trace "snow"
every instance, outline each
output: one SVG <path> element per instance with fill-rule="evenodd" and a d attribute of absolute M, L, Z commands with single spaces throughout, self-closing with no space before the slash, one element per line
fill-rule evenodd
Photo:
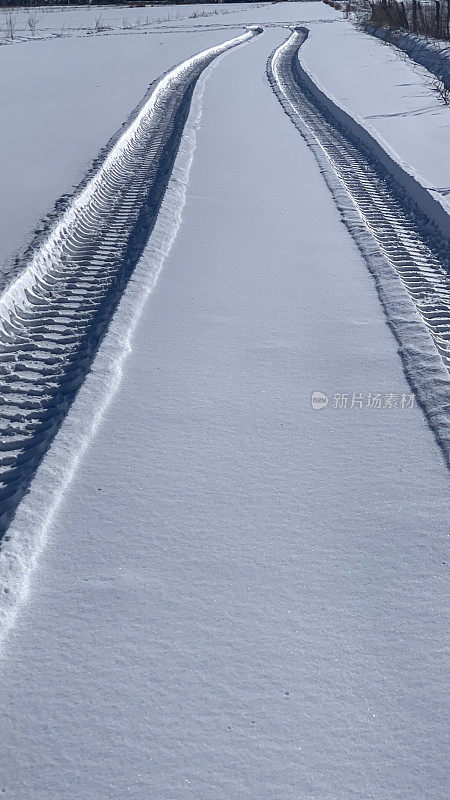
<path fill-rule="evenodd" d="M 448 312 L 448 283 L 445 278 L 445 265 L 448 252 L 448 239 L 439 240 L 444 257 L 438 260 L 420 231 L 421 225 L 409 223 L 415 217 L 410 204 L 407 218 L 394 196 L 379 191 L 379 173 L 373 173 L 373 158 L 378 158 L 393 179 L 405 187 L 407 199 L 421 205 L 424 216 L 431 210 L 433 221 L 442 222 L 444 232 L 450 228 L 447 215 L 418 181 L 417 177 L 403 172 L 402 167 L 361 124 L 360 120 L 344 112 L 312 79 L 298 60 L 299 50 L 307 35 L 307 29 L 301 27 L 275 50 L 267 64 L 268 79 L 282 107 L 314 154 L 321 172 L 349 231 L 375 280 L 378 293 L 390 327 L 398 343 L 404 370 L 446 459 L 450 464 L 450 424 L 448 412 L 450 401 L 450 385 L 446 342 L 441 340 L 443 332 L 442 323 Z M 408 235 L 408 246 L 405 250 L 387 220 L 394 220 L 400 236 Z M 305 94 L 298 105 L 298 91 L 305 83 L 312 103 Z M 352 148 L 351 141 L 364 142 L 362 150 Z M 428 307 L 439 328 L 429 324 Z M 328 127 L 328 119 L 336 119 L 336 126 Z M 371 192 L 369 204 L 366 197 L 368 187 Z M 348 158 L 354 166 L 348 169 Z"/>
<path fill-rule="evenodd" d="M 150 84 L 164 72 L 194 53 L 242 33 L 244 27 L 260 20 L 297 20 L 299 4 L 279 3 L 226 7 L 210 6 L 125 8 L 121 7 L 50 8 L 42 10 L 38 29 L 40 38 L 32 39 L 25 20 L 28 12 L 17 10 L 18 32 L 27 37 L 25 41 L 18 39 L 0 46 L 0 107 L 4 110 L 8 123 L 2 127 L 0 142 L 0 171 L 2 186 L 0 197 L 0 217 L 2 224 L 0 243 L 0 259 L 3 275 L 11 276 L 15 259 L 33 239 L 33 233 L 42 218 L 51 213 L 61 195 L 73 193 L 100 151 L 128 118 L 132 110 L 141 100 Z M 305 20 L 332 17 L 332 9 L 318 4 L 301 3 L 301 16 Z M 101 14 L 103 23 L 112 29 L 98 34 L 93 33 L 96 18 Z M 124 16 L 135 25 L 141 19 L 140 26 L 132 30 L 123 27 Z M 142 24 L 147 19 L 173 18 L 148 26 Z M 211 18 L 188 18 L 199 11 L 211 14 Z M 6 12 L 0 8 L 0 20 Z"/>
<path fill-rule="evenodd" d="M 9 46 L 17 42 L 76 36 L 103 36 L 132 33 L 151 33 L 155 30 L 173 30 L 180 26 L 198 31 L 199 26 L 217 27 L 224 24 L 231 25 L 248 22 L 248 14 L 259 14 L 259 9 L 270 9 L 270 1 L 250 4 L 242 4 L 238 3 L 227 6 L 201 4 L 154 6 L 148 5 L 141 7 L 134 5 L 56 6 L 42 7 L 35 9 L 37 20 L 34 37 L 27 21 L 31 13 L 29 9 L 14 9 L 15 33 L 13 43 L 7 35 L 5 17 L 7 12 L 4 8 L 0 9 L 0 28 L 4 35 L 1 44 Z M 280 8 L 276 12 L 276 18 L 280 20 Z M 290 8 L 285 4 L 281 4 L 281 8 Z"/>
<path fill-rule="evenodd" d="M 430 39 L 425 36 L 400 30 L 392 30 L 388 28 L 377 28 L 372 25 L 366 24 L 364 30 L 384 41 L 387 41 L 404 52 L 414 61 L 423 66 L 439 78 L 447 88 L 450 88 L 450 62 L 448 45 L 443 41 Z"/>
<path fill-rule="evenodd" d="M 51 397 L 46 399 L 49 372 L 33 368 L 34 387 L 38 392 L 44 389 L 40 407 L 53 424 L 40 426 L 35 413 L 22 412 L 22 425 L 18 431 L 8 423 L 5 428 L 4 452 L 9 466 L 19 450 L 26 451 L 27 459 L 11 476 L 2 472 L 5 501 L 2 505 L 2 523 L 10 521 L 17 504 L 27 489 L 30 465 L 33 472 L 54 436 L 55 406 L 72 401 L 75 392 L 62 388 L 58 371 L 69 385 L 79 381 L 78 367 L 86 357 L 86 347 L 74 352 L 74 336 L 86 341 L 86 326 L 92 318 L 92 303 L 95 329 L 102 325 L 101 316 L 111 316 L 111 282 L 105 284 L 105 271 L 113 269 L 121 246 L 117 229 L 136 247 L 136 223 L 116 200 L 129 201 L 130 195 L 122 193 L 124 181 L 131 190 L 131 204 L 140 207 L 143 201 L 139 190 L 148 171 L 145 167 L 148 150 L 154 150 L 156 131 L 161 136 L 185 97 L 191 83 L 216 59 L 228 49 L 241 46 L 261 33 L 260 29 L 250 31 L 191 57 L 171 70 L 155 84 L 139 110 L 84 188 L 75 198 L 21 274 L 3 294 L 0 300 L 2 343 L 11 343 L 11 327 L 20 326 L 20 348 L 15 350 L 16 370 L 27 372 L 32 348 L 35 365 L 42 357 L 41 324 L 37 338 L 32 330 L 29 337 L 22 324 L 25 316 L 44 310 L 46 317 L 59 322 L 70 317 L 68 324 L 59 325 L 57 334 L 46 337 L 44 355 L 54 368 Z M 13 622 L 19 603 L 25 599 L 28 577 L 43 543 L 44 534 L 58 502 L 57 496 L 52 504 L 40 498 L 41 507 L 51 509 L 43 525 L 27 524 L 18 536 L 9 536 L 0 553 L 0 586 L 4 586 L 0 614 L 0 634 L 4 635 Z M 192 157 L 192 136 L 187 139 L 186 164 L 173 176 L 177 191 L 166 224 L 159 213 L 157 230 L 152 230 L 149 264 L 145 264 L 145 287 L 132 316 L 136 316 L 145 296 L 152 288 L 179 223 L 177 205 L 182 199 Z M 14 402 L 3 399 L 3 416 L 11 412 L 16 421 L 19 408 L 30 406 L 29 386 L 16 381 Z M 117 334 L 117 341 L 127 343 L 109 355 L 113 367 L 107 384 L 117 384 L 131 333 L 129 328 L 126 334 Z M 102 231 L 100 246 L 91 257 L 103 267 L 96 267 L 94 276 L 82 266 L 86 260 L 86 248 L 76 249 L 81 232 L 84 241 L 95 238 L 97 231 Z M 74 471 L 82 450 L 78 444 L 73 467 L 62 466 L 61 473 L 65 484 Z M 98 397 L 105 392 L 103 387 L 95 398 L 93 417 L 95 428 L 103 411 Z M 58 492 L 61 480 L 56 476 L 45 480 L 47 491 Z M 131 277 L 142 253 L 141 249 L 134 258 L 128 250 Z M 71 292 L 75 281 L 78 290 L 68 307 L 63 304 L 67 291 Z M 102 331 L 90 334 L 90 346 L 97 350 Z M 109 385 L 105 400 L 106 405 L 112 394 Z M 112 247 L 104 246 L 112 235 Z"/>
<path fill-rule="evenodd" d="M 388 149 L 393 151 L 398 161 L 402 164 L 424 184 L 434 189 L 434 193 L 450 214 L 450 163 L 448 157 L 448 147 L 450 123 L 450 110 L 432 90 L 430 84 L 430 73 L 406 57 L 401 57 L 396 49 L 354 28 L 350 21 L 337 18 L 334 24 L 312 24 L 310 34 L 301 51 L 301 61 L 311 75 L 340 106 L 354 116 Z M 331 60 L 333 68 L 329 68 Z"/>
<path fill-rule="evenodd" d="M 150 42 L 147 36 L 104 36 L 21 43 L 0 49 L 0 106 L 8 111 L 8 125 L 3 127 L 0 154 L 0 169 L 3 190 L 0 197 L 0 213 L 2 221 L 0 256 L 5 271 L 10 271 L 13 257 L 21 252 L 42 216 L 52 210 L 55 203 L 62 194 L 71 193 L 84 176 L 101 149 L 116 132 L 145 94 L 149 85 L 162 73 L 198 50 L 217 44 L 227 38 L 223 31 L 207 33 L 199 32 L 194 41 L 185 34 L 176 34 Z"/>
<path fill-rule="evenodd" d="M 63 257 L 61 253 L 61 240 L 66 236 L 75 235 L 82 219 L 88 218 L 90 232 L 92 236 L 91 216 L 95 214 L 96 206 L 101 206 L 106 187 L 110 186 L 112 191 L 117 192 L 117 171 L 124 170 L 129 181 L 129 169 L 127 160 L 133 155 L 133 147 L 143 135 L 143 129 L 151 127 L 157 117 L 159 108 L 168 94 L 172 91 L 180 91 L 186 76 L 192 76 L 197 64 L 205 60 L 205 66 L 212 59 L 217 57 L 229 47 L 233 47 L 251 40 L 256 32 L 249 31 L 222 44 L 205 49 L 200 57 L 195 55 L 183 61 L 181 65 L 172 69 L 156 83 L 155 87 L 134 118 L 119 137 L 103 162 L 54 226 L 41 248 L 37 249 L 27 266 L 3 293 L 0 300 L 0 317 L 7 318 L 7 311 L 14 309 L 14 304 L 26 301 L 26 292 L 33 289 L 33 281 L 44 274 L 48 263 L 55 270 Z"/>
<path fill-rule="evenodd" d="M 4 645 L 1 684 L 4 709 L 1 787 L 10 800 L 72 798 L 74 791 L 87 800 L 138 798 L 283 798 L 435 800 L 446 797 L 445 709 L 441 706 L 445 675 L 446 608 L 443 541 L 448 525 L 448 475 L 420 409 L 311 409 L 311 392 L 410 393 L 368 269 L 344 226 L 311 152 L 281 110 L 263 74 L 267 57 L 289 32 L 271 28 L 253 42 L 222 57 L 197 88 L 190 121 L 159 222 L 86 380 L 10 529 L 11 541 L 39 533 L 44 550 L 35 564 L 27 599 Z M 235 34 L 223 31 L 186 37 L 186 56 Z M 62 182 L 69 182 L 96 147 L 82 141 Z M 325 6 L 290 4 L 291 16 L 318 18 L 328 13 Z M 265 14 L 285 19 L 286 6 L 270 6 Z M 340 29 L 334 25 L 316 25 L 317 30 Z"/>

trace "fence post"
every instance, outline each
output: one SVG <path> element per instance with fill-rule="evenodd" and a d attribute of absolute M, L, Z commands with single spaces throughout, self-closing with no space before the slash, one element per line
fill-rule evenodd
<path fill-rule="evenodd" d="M 436 36 L 439 36 L 440 26 L 440 0 L 435 0 L 436 12 L 436 24 L 435 22 L 436 28 Z"/>

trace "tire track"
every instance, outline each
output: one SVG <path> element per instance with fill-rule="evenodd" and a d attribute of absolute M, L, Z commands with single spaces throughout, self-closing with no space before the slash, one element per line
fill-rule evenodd
<path fill-rule="evenodd" d="M 318 101 L 309 88 L 298 58 L 299 49 L 308 36 L 309 30 L 299 27 L 272 55 L 267 64 L 268 78 L 282 106 L 314 151 L 319 164 L 343 214 L 344 220 L 361 249 L 375 277 L 388 320 L 400 344 L 406 373 L 416 392 L 438 441 L 448 460 L 450 452 L 450 431 L 449 427 L 450 393 L 448 375 L 450 368 L 450 271 L 448 242 L 408 199 L 386 170 L 351 132 L 343 128 L 328 107 Z M 389 277 L 378 267 L 374 267 L 374 244 L 402 282 L 433 341 L 444 370 L 440 369 L 425 343 L 422 362 L 416 358 L 414 366 L 405 354 L 424 345 L 411 340 L 395 319 L 405 313 L 405 307 L 395 309 L 387 284 Z M 349 214 L 345 202 L 340 202 L 343 188 L 359 214 Z M 327 176 L 331 170 L 340 183 L 340 192 Z M 429 361 L 430 376 L 419 375 Z M 412 317 L 405 327 L 417 328 L 417 321 Z"/>
<path fill-rule="evenodd" d="M 194 87 L 201 73 L 214 59 L 227 50 L 252 39 L 261 29 L 255 29 L 188 59 L 161 78 L 136 117 L 118 140 L 98 170 L 74 200 L 18 277 L 0 298 L 0 537 L 4 533 L 43 455 L 48 448 L 89 368 L 110 319 L 151 233 L 170 175 L 187 116 Z"/>

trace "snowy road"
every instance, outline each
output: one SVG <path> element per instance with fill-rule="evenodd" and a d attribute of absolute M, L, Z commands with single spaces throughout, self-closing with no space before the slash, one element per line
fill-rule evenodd
<path fill-rule="evenodd" d="M 195 83 L 201 73 L 213 60 L 230 48 L 248 42 L 258 34 L 252 31 L 202 52 L 169 71 L 149 92 L 138 111 L 100 166 L 16 279 L 0 299 L 0 369 L 2 381 L 0 435 L 2 442 L 0 461 L 0 538 L 7 527 L 36 467 L 53 438 L 90 366 L 100 340 L 141 255 L 154 224 L 178 148 Z"/>
<path fill-rule="evenodd" d="M 0 786 L 11 800 L 83 797 L 87 799 L 229 800 L 233 798 L 422 800 L 446 798 L 445 711 L 441 706 L 444 682 L 445 600 L 443 534 L 448 528 L 448 479 L 445 463 L 419 408 L 403 408 L 311 408 L 311 393 L 411 395 L 368 268 L 344 226 L 312 153 L 282 110 L 263 73 L 268 57 L 290 32 L 273 30 L 222 58 L 207 80 L 182 225 L 153 294 L 143 307 L 117 389 L 48 526 L 46 547 L 33 574 L 29 597 L 7 639 L 1 677 L 3 718 Z M 93 367 L 19 511 L 12 534 L 38 529 L 43 505 L 49 506 L 49 477 L 62 473 L 68 449 L 94 412 L 111 338 L 126 329 L 127 297 L 139 295 L 144 280 L 139 265 Z M 162 219 L 177 215 L 165 198 Z M 194 95 L 194 117 L 203 83 Z"/>
<path fill-rule="evenodd" d="M 406 192 L 393 179 L 397 179 L 397 163 L 386 157 L 387 166 L 380 159 L 380 149 L 370 135 L 365 139 L 365 129 L 340 114 L 340 109 L 315 85 L 298 60 L 299 50 L 310 32 L 305 27 L 294 30 L 290 38 L 278 48 L 268 62 L 268 77 L 283 107 L 313 151 L 350 232 L 353 236 L 375 277 L 385 311 L 392 329 L 399 343 L 405 368 L 448 463 L 450 464 L 450 427 L 448 413 L 450 406 L 450 385 L 448 379 L 450 364 L 450 298 L 448 233 L 450 229 L 448 215 L 422 187 L 403 174 Z M 431 206 L 444 231 L 430 234 L 425 215 Z M 396 285 L 395 276 L 399 277 L 413 303 L 404 302 L 402 288 Z M 426 208 L 421 209 L 420 200 Z"/>

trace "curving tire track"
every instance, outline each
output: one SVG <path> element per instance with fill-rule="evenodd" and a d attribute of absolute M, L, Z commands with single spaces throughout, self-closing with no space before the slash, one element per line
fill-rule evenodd
<path fill-rule="evenodd" d="M 283 108 L 311 147 L 348 226 L 377 280 L 378 289 L 390 323 L 399 342 L 406 372 L 446 458 L 450 462 L 450 383 L 447 375 L 450 370 L 450 278 L 448 241 L 443 238 L 398 187 L 390 174 L 351 132 L 343 128 L 328 107 L 323 106 L 310 91 L 298 58 L 299 49 L 308 36 L 309 30 L 299 27 L 270 57 L 267 66 L 268 79 Z M 406 311 L 397 292 L 397 310 L 390 286 L 391 276 L 376 263 L 373 254 L 377 244 L 379 253 L 400 278 L 435 345 L 437 359 L 430 355 L 430 347 L 417 336 L 417 320 L 405 318 Z M 357 214 L 349 212 L 343 194 L 350 199 Z"/>
<path fill-rule="evenodd" d="M 201 73 L 220 54 L 253 38 L 261 29 L 255 29 L 220 45 L 206 50 L 180 64 L 162 77 L 136 117 L 118 140 L 98 170 L 71 204 L 19 276 L 0 298 L 0 538 L 6 529 L 42 456 L 48 448 L 89 368 L 103 334 L 152 230 L 169 178 L 189 109 L 192 92 Z"/>

